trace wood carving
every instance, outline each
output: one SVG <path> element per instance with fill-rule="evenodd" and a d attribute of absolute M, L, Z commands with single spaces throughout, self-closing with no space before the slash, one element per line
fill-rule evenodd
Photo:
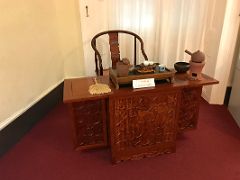
<path fill-rule="evenodd" d="M 120 62 L 120 54 L 119 45 L 118 38 L 118 34 L 117 32 L 115 33 L 109 33 L 109 41 L 111 56 L 112 64 L 112 68 L 115 69 L 116 69 L 116 64 L 119 60 Z"/>
<path fill-rule="evenodd" d="M 97 100 L 95 101 L 87 101 L 74 103 L 73 102 L 72 107 L 74 118 L 75 138 L 75 146 L 79 149 L 88 149 L 88 147 L 101 146 L 107 145 L 106 144 L 106 123 L 105 119 L 103 115 L 104 112 L 106 107 L 103 107 L 103 104 L 101 100 Z"/>
<path fill-rule="evenodd" d="M 179 130 L 180 132 L 185 130 L 194 129 L 197 127 L 197 123 L 199 111 L 199 106 L 202 88 L 203 87 L 198 87 L 196 88 L 186 88 L 182 90 L 181 97 L 181 103 L 180 107 L 178 124 Z"/>
<path fill-rule="evenodd" d="M 142 95 L 129 96 L 121 97 L 110 99 L 111 107 L 111 118 L 110 122 L 111 126 L 111 144 L 113 161 L 117 162 L 118 161 L 130 159 L 137 159 L 145 157 L 154 156 L 165 153 L 175 152 L 176 130 L 177 121 L 176 120 L 177 110 L 177 106 L 178 94 L 176 90 L 172 92 L 164 93 L 154 93 Z"/>

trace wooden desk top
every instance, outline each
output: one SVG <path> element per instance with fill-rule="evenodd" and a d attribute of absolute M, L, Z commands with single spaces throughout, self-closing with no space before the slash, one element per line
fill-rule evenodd
<path fill-rule="evenodd" d="M 119 89 L 115 89 L 110 81 L 108 76 L 98 76 L 96 80 L 100 83 L 104 83 L 110 85 L 112 92 L 107 94 L 99 95 L 91 95 L 88 91 L 89 86 L 93 84 L 94 84 L 94 78 L 96 77 L 87 77 L 71 79 L 66 79 L 64 82 L 64 94 L 63 101 L 66 103 L 76 102 L 89 100 L 102 99 L 117 95 L 124 93 L 142 93 L 145 91 L 153 91 L 166 90 L 170 88 L 175 88 L 196 87 L 206 85 L 218 84 L 220 82 L 204 74 L 202 74 L 203 80 L 190 80 L 189 75 L 186 73 L 175 73 L 174 78 L 174 82 L 172 83 L 166 83 L 158 84 L 157 83 L 155 87 L 148 88 L 134 89 L 131 87 L 124 87 Z"/>

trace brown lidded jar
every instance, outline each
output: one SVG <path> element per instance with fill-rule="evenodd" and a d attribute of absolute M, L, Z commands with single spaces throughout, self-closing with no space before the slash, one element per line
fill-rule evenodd
<path fill-rule="evenodd" d="M 130 64 L 130 62 L 127 58 L 123 58 L 122 61 L 117 62 L 116 67 L 117 72 L 117 76 L 121 77 L 128 76 Z"/>

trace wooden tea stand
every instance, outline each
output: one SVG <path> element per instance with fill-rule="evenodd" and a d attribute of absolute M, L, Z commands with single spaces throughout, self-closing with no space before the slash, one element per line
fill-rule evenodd
<path fill-rule="evenodd" d="M 119 86 L 122 85 L 131 84 L 133 80 L 143 79 L 150 78 L 154 78 L 156 80 L 167 80 L 171 83 L 173 79 L 175 71 L 173 70 L 166 69 L 164 72 L 155 71 L 154 73 L 141 73 L 143 74 L 138 73 L 138 74 L 131 72 L 130 71 L 128 76 L 119 77 L 117 74 L 117 73 L 116 69 L 114 69 L 110 68 L 109 73 L 110 78 L 114 85 L 115 85 L 116 89 L 119 89 Z"/>

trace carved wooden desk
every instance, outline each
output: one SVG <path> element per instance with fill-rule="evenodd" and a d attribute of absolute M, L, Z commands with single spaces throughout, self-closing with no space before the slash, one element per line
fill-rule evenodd
<path fill-rule="evenodd" d="M 92 77 L 65 80 L 64 85 L 64 102 L 68 104 L 72 120 L 73 136 L 75 149 L 80 150 L 102 147 L 110 145 L 111 149 L 113 162 L 131 159 L 139 159 L 144 157 L 155 156 L 161 154 L 175 152 L 176 146 L 176 137 L 177 133 L 196 128 L 198 116 L 201 93 L 203 85 L 209 85 L 218 83 L 218 81 L 203 74 L 204 79 L 200 81 L 190 81 L 187 74 L 175 74 L 173 83 L 168 83 L 158 84 L 153 88 L 133 89 L 130 87 L 121 88 L 117 90 L 113 88 L 111 93 L 102 95 L 92 95 L 88 93 L 88 87 L 95 82 Z M 103 76 L 98 78 L 98 82 L 103 82 L 111 85 L 107 76 Z"/>

